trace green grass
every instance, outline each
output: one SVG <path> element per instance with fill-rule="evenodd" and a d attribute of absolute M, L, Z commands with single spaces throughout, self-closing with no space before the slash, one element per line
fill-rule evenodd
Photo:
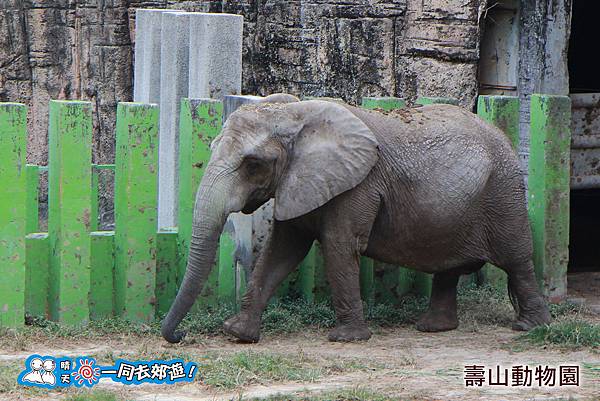
<path fill-rule="evenodd" d="M 250 401 L 335 401 L 386 401 L 398 398 L 389 396 L 373 390 L 361 387 L 357 387 L 350 389 L 340 389 L 340 390 L 324 392 L 308 394 L 286 394 L 276 395 L 265 398 L 254 398 Z"/>
<path fill-rule="evenodd" d="M 104 319 L 100 321 L 93 321 L 84 326 L 64 326 L 39 318 L 28 318 L 29 325 L 18 330 L 0 329 L 0 345 L 13 349 L 23 349 L 35 338 L 41 337 L 51 340 L 55 338 L 82 339 L 89 339 L 105 337 L 160 336 L 160 320 L 147 324 L 134 323 L 118 318 Z M 307 328 L 316 329 L 332 328 L 335 324 L 335 312 L 329 302 L 318 302 L 312 303 L 299 299 L 285 298 L 269 305 L 263 315 L 262 334 L 269 335 L 299 332 Z M 509 326 L 514 317 L 514 312 L 505 292 L 490 286 L 478 286 L 470 284 L 459 288 L 458 299 L 459 318 L 462 329 L 477 331 L 479 327 L 492 325 Z M 397 326 L 413 324 L 428 307 L 428 298 L 409 295 L 399 300 L 398 305 L 384 304 L 365 305 L 364 310 L 367 321 L 372 328 Z M 194 341 L 196 336 L 206 336 L 219 335 L 224 321 L 235 313 L 235 306 L 230 304 L 221 304 L 217 306 L 206 306 L 189 314 L 181 324 L 181 328 L 188 332 L 188 341 Z M 551 306 L 551 312 L 554 318 L 578 314 L 582 308 L 570 302 Z"/>
<path fill-rule="evenodd" d="M 113 393 L 107 391 L 101 390 L 84 390 L 80 393 L 71 395 L 65 398 L 65 401 L 118 401 L 122 400 L 122 398 Z"/>
<path fill-rule="evenodd" d="M 333 373 L 368 369 L 369 367 L 355 360 L 334 360 L 318 361 L 305 356 L 302 352 L 287 355 L 267 352 L 243 351 L 231 354 L 211 353 L 197 361 L 200 367 L 198 379 L 207 385 L 218 388 L 230 389 L 255 383 L 266 384 L 271 382 L 284 381 L 311 382 Z"/>
<path fill-rule="evenodd" d="M 600 347 L 600 325 L 591 323 L 584 320 L 578 316 L 566 317 L 557 320 L 551 324 L 537 327 L 523 335 L 518 339 L 537 345 L 546 345 L 550 344 L 573 348 L 591 347 L 594 348 Z"/>

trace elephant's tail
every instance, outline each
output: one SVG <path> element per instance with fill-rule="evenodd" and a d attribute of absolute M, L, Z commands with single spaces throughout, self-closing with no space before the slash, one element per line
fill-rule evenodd
<path fill-rule="evenodd" d="M 514 309 L 517 316 L 519 316 L 520 311 L 519 308 L 518 300 L 515 293 L 511 279 L 510 275 L 508 275 L 507 282 L 507 288 L 510 302 Z"/>

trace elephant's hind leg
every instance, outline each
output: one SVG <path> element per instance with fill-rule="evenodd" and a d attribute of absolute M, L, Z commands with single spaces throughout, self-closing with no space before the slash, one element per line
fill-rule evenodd
<path fill-rule="evenodd" d="M 460 274 L 453 272 L 442 272 L 440 273 L 435 273 L 433 277 L 430 304 L 426 313 L 420 318 L 416 324 L 417 330 L 425 332 L 436 332 L 452 330 L 458 327 L 457 309 L 456 298 L 457 286 Z"/>
<path fill-rule="evenodd" d="M 269 300 L 279 285 L 297 266 L 307 254 L 313 242 L 313 238 L 297 228 L 289 222 L 275 221 L 270 236 L 262 250 L 248 284 L 247 291 L 242 300 L 240 312 L 236 315 L 224 322 L 223 330 L 228 334 L 232 335 L 245 342 L 257 342 L 260 337 L 261 316 Z"/>
<path fill-rule="evenodd" d="M 515 263 L 504 266 L 500 266 L 507 272 L 508 276 L 509 289 L 510 295 L 516 299 L 516 305 L 514 305 L 517 315 L 517 319 L 512 326 L 513 330 L 522 331 L 527 331 L 539 325 L 547 324 L 551 322 L 551 317 L 547 305 L 540 292 L 536 281 L 533 267 L 533 263 L 530 260 L 526 262 Z"/>

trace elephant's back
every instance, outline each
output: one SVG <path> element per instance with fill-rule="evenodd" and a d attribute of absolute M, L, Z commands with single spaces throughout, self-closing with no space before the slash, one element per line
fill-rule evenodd
<path fill-rule="evenodd" d="M 420 107 L 386 115 L 356 109 L 355 114 L 373 131 L 379 142 L 380 158 L 368 179 L 379 185 L 382 207 L 374 225 L 372 250 L 375 254 L 384 255 L 383 260 L 392 260 L 392 254 L 385 258 L 386 249 L 376 249 L 378 244 L 394 241 L 402 245 L 403 253 L 399 260 L 415 264 L 425 254 L 431 253 L 434 244 L 436 257 L 431 260 L 431 265 L 441 267 L 457 263 L 452 256 L 459 253 L 464 244 L 476 242 L 478 226 L 485 217 L 487 200 L 494 191 L 490 188 L 500 164 L 507 163 L 506 170 L 516 170 L 516 158 L 502 132 L 486 124 L 472 113 L 454 106 L 437 105 Z"/>

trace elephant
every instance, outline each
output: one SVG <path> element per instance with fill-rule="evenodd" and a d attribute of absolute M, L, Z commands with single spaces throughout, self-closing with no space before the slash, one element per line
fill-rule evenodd
<path fill-rule="evenodd" d="M 418 330 L 428 332 L 451 330 L 457 327 L 457 285 L 460 275 L 476 272 L 487 262 L 507 272 L 509 292 L 517 315 L 512 329 L 525 331 L 551 321 L 549 310 L 536 282 L 532 260 L 532 239 L 526 207 L 524 184 L 517 157 L 503 132 L 469 111 L 457 106 L 441 104 L 407 108 L 387 113 L 319 99 L 300 101 L 290 96 L 278 94 L 262 103 L 243 106 L 231 114 L 212 144 L 212 153 L 197 193 L 187 270 L 175 300 L 162 324 L 162 335 L 169 342 L 179 342 L 186 333 L 176 330 L 201 291 L 214 262 L 218 239 L 229 214 L 235 212 L 251 213 L 270 199 L 274 199 L 274 217 L 271 233 L 258 257 L 238 314 L 224 322 L 223 330 L 244 342 L 257 342 L 260 337 L 261 315 L 278 286 L 302 261 L 315 240 L 320 241 L 337 324 L 328 334 L 329 341 L 367 341 L 372 335 L 364 319 L 359 280 L 359 258 L 363 255 L 380 261 L 434 274 L 428 309 L 415 325 Z"/>

